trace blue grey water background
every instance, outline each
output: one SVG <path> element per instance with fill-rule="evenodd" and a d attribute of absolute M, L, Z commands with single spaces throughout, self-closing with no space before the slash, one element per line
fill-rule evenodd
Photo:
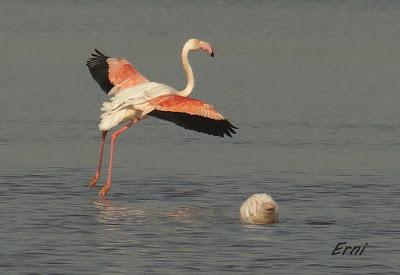
<path fill-rule="evenodd" d="M 0 0 L 0 273 L 142 274 L 147 273 L 169 274 L 230 273 L 266 274 L 400 274 L 399 212 L 400 112 L 400 3 L 396 1 L 82 1 L 12 1 Z M 185 130 L 163 121 L 148 119 L 122 135 L 118 142 L 112 188 L 106 200 L 86 186 L 96 167 L 100 134 L 97 128 L 101 103 L 107 98 L 90 76 L 84 63 L 95 47 L 110 55 L 128 58 L 149 79 L 182 88 L 185 81 L 179 59 L 181 45 L 190 37 L 198 37 L 214 44 L 217 57 L 210 59 L 206 54 L 194 53 L 190 57 L 198 84 L 193 95 L 214 105 L 239 129 L 237 136 L 222 139 Z M 274 225 L 240 225 L 238 218 L 239 206 L 250 194 L 269 192 L 280 205 L 280 222 Z M 338 242 L 368 246 L 362 256 L 332 256 L 331 252 Z"/>

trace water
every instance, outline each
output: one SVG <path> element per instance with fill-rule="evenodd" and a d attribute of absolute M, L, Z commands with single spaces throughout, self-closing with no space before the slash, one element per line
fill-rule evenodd
<path fill-rule="evenodd" d="M 399 171 L 400 150 L 399 93 L 399 26 L 400 4 L 395 1 L 250 1 L 244 3 L 237 1 L 165 1 L 161 2 L 101 1 L 4 1 L 0 2 L 0 80 L 2 91 L 0 95 L 0 207 L 0 270 L 2 274 L 19 273 L 131 274 L 150 273 L 173 274 L 223 273 L 276 274 L 396 274 L 400 268 L 398 207 L 400 202 Z M 163 121 L 148 119 L 122 135 L 117 146 L 113 185 L 107 199 L 99 199 L 97 191 L 86 186 L 96 167 L 100 132 L 97 128 L 99 107 L 106 97 L 90 76 L 84 65 L 92 49 L 96 47 L 110 55 L 127 57 L 148 78 L 180 88 L 185 84 L 178 57 L 181 45 L 192 36 L 214 43 L 216 53 L 215 60 L 199 52 L 190 56 L 198 84 L 193 95 L 214 105 L 239 129 L 237 136 L 223 139 L 187 131 Z M 280 223 L 267 226 L 242 226 L 238 220 L 239 206 L 250 194 L 269 192 L 280 205 Z M 362 256 L 332 256 L 331 252 L 338 242 L 368 246 Z"/>

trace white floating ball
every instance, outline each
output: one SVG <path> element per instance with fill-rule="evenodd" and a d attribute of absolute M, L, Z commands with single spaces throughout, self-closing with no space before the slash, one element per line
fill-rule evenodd
<path fill-rule="evenodd" d="M 240 222 L 248 224 L 270 224 L 274 223 L 278 221 L 278 215 L 279 211 L 277 203 L 274 200 L 270 195 L 264 193 L 262 194 L 255 194 L 251 196 L 241 205 L 240 210 Z"/>

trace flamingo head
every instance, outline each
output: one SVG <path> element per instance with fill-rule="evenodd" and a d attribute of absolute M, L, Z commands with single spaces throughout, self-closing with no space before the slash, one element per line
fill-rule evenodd
<path fill-rule="evenodd" d="M 187 41 L 184 46 L 184 50 L 186 47 L 189 51 L 192 50 L 194 51 L 201 50 L 211 55 L 211 57 L 214 57 L 214 52 L 213 47 L 210 43 L 194 38 L 192 38 Z"/>

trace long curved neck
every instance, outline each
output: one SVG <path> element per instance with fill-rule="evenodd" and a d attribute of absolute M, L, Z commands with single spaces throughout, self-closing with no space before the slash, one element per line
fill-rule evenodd
<path fill-rule="evenodd" d="M 182 56 L 181 54 L 183 68 L 186 75 L 187 81 L 186 87 L 181 91 L 177 93 L 178 95 L 186 97 L 190 95 L 195 85 L 194 77 L 192 69 L 189 63 L 188 56 L 189 51 L 189 47 L 187 47 L 185 46 L 182 51 Z"/>

